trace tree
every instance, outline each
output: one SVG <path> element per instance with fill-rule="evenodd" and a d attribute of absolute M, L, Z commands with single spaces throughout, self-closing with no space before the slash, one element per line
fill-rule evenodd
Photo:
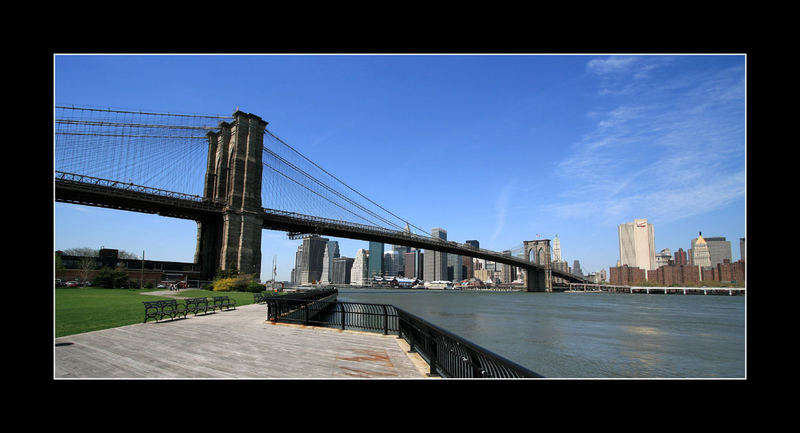
<path fill-rule="evenodd" d="M 64 255 L 72 256 L 91 257 L 99 257 L 99 250 L 94 248 L 86 247 L 81 247 L 79 248 L 71 248 L 63 250 Z"/>
<path fill-rule="evenodd" d="M 128 275 L 124 270 L 116 269 L 112 269 L 108 267 L 103 267 L 95 276 L 93 283 L 96 286 L 107 288 L 128 288 Z"/>
<path fill-rule="evenodd" d="M 86 256 L 82 256 L 79 261 L 79 270 L 82 281 L 88 281 L 89 271 L 96 269 L 96 263 L 93 257 Z"/>
<path fill-rule="evenodd" d="M 58 277 L 62 276 L 64 271 L 65 267 L 61 258 L 61 253 L 56 251 L 55 256 L 55 273 L 57 277 Z"/>

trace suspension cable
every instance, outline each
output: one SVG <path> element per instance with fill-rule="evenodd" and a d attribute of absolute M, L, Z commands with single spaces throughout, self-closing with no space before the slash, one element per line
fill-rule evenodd
<path fill-rule="evenodd" d="M 391 215 L 411 226 L 432 237 L 432 235 L 426 231 L 412 224 L 376 203 L 345 183 L 341 180 L 315 163 L 267 129 L 264 129 L 267 133 L 294 152 L 342 184 L 349 189 Z"/>

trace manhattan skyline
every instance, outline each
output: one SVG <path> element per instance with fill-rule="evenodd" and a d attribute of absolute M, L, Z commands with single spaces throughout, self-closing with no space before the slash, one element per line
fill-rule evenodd
<path fill-rule="evenodd" d="M 731 241 L 733 261 L 740 257 L 738 238 L 745 237 L 745 55 L 125 55 L 55 55 L 54 60 L 54 95 L 56 103 L 188 113 L 229 114 L 238 109 L 260 116 L 269 123 L 268 128 L 310 158 L 392 212 L 425 229 L 444 228 L 452 241 L 478 240 L 483 248 L 501 252 L 529 240 L 559 236 L 564 260 L 579 260 L 585 274 L 614 266 L 619 257 L 617 225 L 643 217 L 654 225 L 655 250 L 687 248 L 700 231 L 705 236 L 722 236 Z M 193 262 L 197 227 L 193 221 L 91 207 L 54 203 L 54 249 L 106 246 L 140 254 L 144 249 L 147 259 Z M 299 240 L 289 240 L 284 232 L 262 231 L 262 280 L 270 279 L 273 254 L 278 256 L 277 280 L 289 280 Z M 369 242 L 329 237 L 339 242 L 341 256 L 352 257 Z"/>

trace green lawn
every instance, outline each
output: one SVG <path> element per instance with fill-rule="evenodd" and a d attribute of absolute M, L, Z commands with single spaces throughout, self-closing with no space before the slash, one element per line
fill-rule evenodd
<path fill-rule="evenodd" d="M 160 291 L 164 289 L 108 289 L 90 287 L 86 288 L 55 288 L 55 337 L 63 336 L 144 322 L 144 306 L 141 302 L 171 298 L 141 294 L 145 292 Z M 236 301 L 237 305 L 253 304 L 253 293 L 241 292 L 217 292 L 206 290 L 183 290 L 177 294 L 182 297 L 209 297 L 225 295 Z"/>

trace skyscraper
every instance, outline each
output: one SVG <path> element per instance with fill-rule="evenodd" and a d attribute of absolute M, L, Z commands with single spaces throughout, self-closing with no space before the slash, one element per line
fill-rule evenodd
<path fill-rule="evenodd" d="M 370 241 L 369 244 L 368 269 L 368 277 L 371 278 L 376 275 L 381 275 L 384 273 L 383 264 L 384 243 L 374 242 Z"/>
<path fill-rule="evenodd" d="M 368 286 L 369 284 L 368 266 L 367 251 L 363 249 L 359 249 L 357 252 L 351 269 L 350 284 L 356 286 Z"/>
<path fill-rule="evenodd" d="M 709 250 L 711 265 L 713 267 L 723 263 L 727 260 L 728 263 L 732 262 L 732 254 L 730 241 L 727 241 L 725 237 L 706 237 L 705 240 Z"/>
<path fill-rule="evenodd" d="M 316 236 L 303 238 L 301 263 L 299 269 L 300 280 L 297 282 L 301 285 L 312 285 L 320 282 L 322 274 L 324 252 L 329 239 Z"/>
<path fill-rule="evenodd" d="M 333 272 L 333 260 L 339 257 L 339 252 L 338 241 L 329 241 L 325 247 L 325 251 L 323 257 L 323 266 L 321 278 L 321 284 L 329 284 L 332 282 Z"/>
<path fill-rule="evenodd" d="M 558 262 L 562 260 L 561 254 L 561 250 L 560 241 L 557 234 L 556 234 L 553 241 L 552 248 L 554 260 L 552 261 L 557 262 Z"/>
<path fill-rule="evenodd" d="M 701 232 L 698 237 L 692 240 L 693 260 L 693 264 L 701 268 L 704 267 L 712 267 L 711 258 L 708 246 L 704 238 L 702 236 Z"/>
<path fill-rule="evenodd" d="M 300 271 L 303 259 L 303 246 L 302 244 L 297 247 L 295 262 L 295 268 L 292 270 L 291 283 L 294 287 L 295 286 L 300 284 Z"/>
<path fill-rule="evenodd" d="M 398 276 L 398 274 L 404 273 L 404 269 L 401 266 L 401 253 L 397 250 L 392 250 L 383 253 L 383 268 L 385 276 Z"/>
<path fill-rule="evenodd" d="M 576 259 L 575 261 L 574 259 L 572 273 L 575 275 L 582 277 L 583 275 L 579 260 Z"/>
<path fill-rule="evenodd" d="M 447 254 L 447 281 L 459 282 L 464 279 L 462 265 L 463 265 L 461 256 L 454 254 Z"/>
<path fill-rule="evenodd" d="M 424 254 L 424 267 L 423 274 L 425 281 L 436 281 L 445 280 L 447 276 L 447 253 L 434 251 L 435 250 L 426 250 Z M 441 228 L 433 228 L 431 233 L 433 238 L 447 240 L 447 231 Z"/>
<path fill-rule="evenodd" d="M 740 238 L 739 242 L 740 250 L 740 259 L 745 262 L 746 245 L 745 238 Z"/>
<path fill-rule="evenodd" d="M 354 258 L 342 257 L 337 258 L 333 259 L 333 273 L 331 284 L 350 284 L 351 273 L 354 262 Z"/>
<path fill-rule="evenodd" d="M 462 260 L 464 272 L 463 279 L 469 279 L 474 277 L 474 273 L 475 267 L 473 258 L 468 256 L 463 256 Z M 475 240 L 466 240 L 465 243 L 477 249 L 480 248 L 479 241 Z"/>
<path fill-rule="evenodd" d="M 687 259 L 687 253 L 681 248 L 680 248 L 675 252 L 674 257 L 675 265 L 686 265 L 688 264 Z"/>
<path fill-rule="evenodd" d="M 648 224 L 647 219 L 636 219 L 632 222 L 622 224 L 618 226 L 620 258 L 620 266 L 628 265 L 630 267 L 637 267 L 646 270 L 656 270 L 655 258 L 654 235 L 653 224 Z"/>

